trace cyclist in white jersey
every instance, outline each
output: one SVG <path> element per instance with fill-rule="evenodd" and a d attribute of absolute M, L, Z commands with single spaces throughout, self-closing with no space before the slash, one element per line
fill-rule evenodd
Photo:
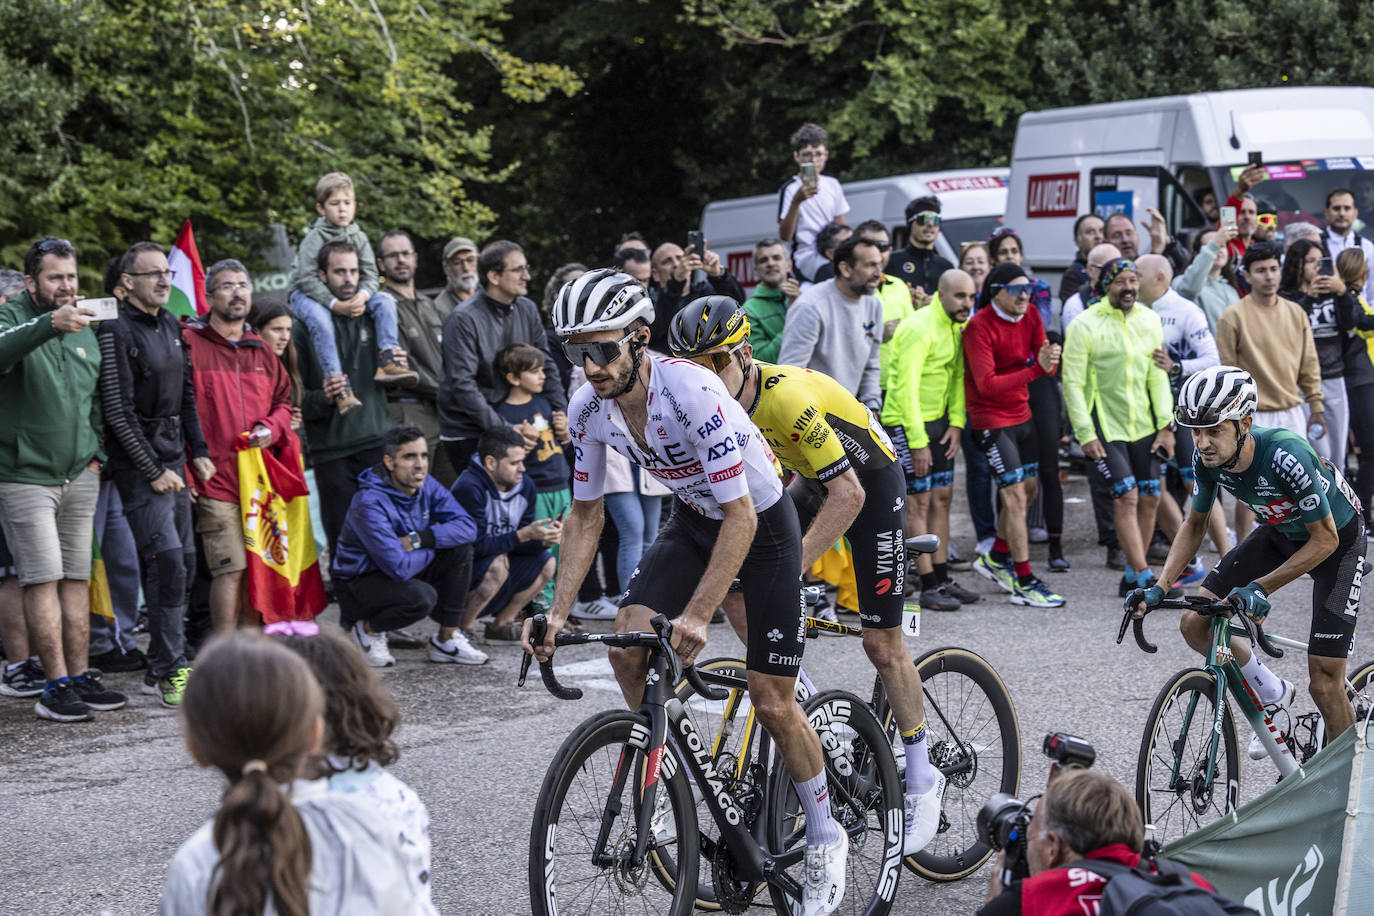
<path fill-rule="evenodd" d="M 643 557 L 624 594 L 614 627 L 617 632 L 648 630 L 656 613 L 674 619 L 673 644 L 685 664 L 692 664 L 705 644 L 708 623 L 738 575 L 748 612 L 747 677 L 752 707 L 778 747 L 807 815 L 802 916 L 832 913 L 843 898 L 849 837 L 831 814 L 821 746 L 794 697 L 806 629 L 801 594 L 801 536 L 796 511 L 783 489 L 772 453 L 743 410 L 711 372 L 687 361 L 645 358 L 654 311 L 646 289 L 628 275 L 602 269 L 589 272 L 561 288 L 552 316 L 569 360 L 584 368 L 588 384 L 575 393 L 567 411 L 575 452 L 572 506 L 565 520 L 558 576 L 544 644 L 531 647 L 527 620 L 522 645 L 542 661 L 550 658 L 596 549 L 604 520 L 603 483 L 606 448 L 614 449 L 673 489 L 675 498 L 669 522 Z M 646 649 L 610 649 L 610 659 L 626 702 L 634 709 L 641 702 L 647 668 Z"/>

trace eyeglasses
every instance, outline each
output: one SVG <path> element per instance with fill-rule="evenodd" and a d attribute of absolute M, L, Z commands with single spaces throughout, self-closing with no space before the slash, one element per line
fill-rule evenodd
<path fill-rule="evenodd" d="M 917 225 L 921 225 L 940 226 L 942 220 L 941 215 L 933 212 L 926 211 L 916 214 L 911 221 Z"/>
<path fill-rule="evenodd" d="M 133 277 L 152 277 L 162 279 L 164 278 L 170 280 L 175 278 L 177 272 L 173 269 L 158 270 L 139 272 L 127 272 L 127 275 Z"/>
<path fill-rule="evenodd" d="M 823 160 L 827 157 L 827 153 L 826 149 L 822 148 L 818 151 L 803 151 L 797 153 L 797 159 L 801 162 L 813 162 Z"/>
<path fill-rule="evenodd" d="M 864 238 L 862 241 L 873 246 L 878 248 L 880 252 L 887 252 L 891 250 L 892 246 L 890 242 L 873 239 Z"/>
<path fill-rule="evenodd" d="M 1030 296 L 1034 289 L 1034 284 L 1030 282 L 1019 282 L 1021 283 L 1001 284 L 996 284 L 997 287 L 1004 290 L 1013 297 L 1017 298 Z"/>
<path fill-rule="evenodd" d="M 395 251 L 382 254 L 381 257 L 383 260 L 387 260 L 410 257 L 415 255 L 417 253 L 412 249 L 401 251 Z"/>
<path fill-rule="evenodd" d="M 515 267 L 502 267 L 499 272 L 503 273 L 508 272 L 512 272 L 525 275 L 531 275 L 532 271 L 530 265 L 526 264 Z"/>
<path fill-rule="evenodd" d="M 620 356 L 622 344 L 632 339 L 636 332 L 631 331 L 617 341 L 574 342 L 564 339 L 562 346 L 564 353 L 574 366 L 582 366 L 589 357 L 597 366 L 605 367 Z"/>
<path fill-rule="evenodd" d="M 248 292 L 252 287 L 251 283 L 244 281 L 239 282 L 225 282 L 217 284 L 210 292 L 212 293 L 221 290 L 228 290 L 232 292 Z"/>
<path fill-rule="evenodd" d="M 464 254 L 456 254 L 448 259 L 449 265 L 476 265 L 478 261 L 477 255 L 469 252 Z"/>

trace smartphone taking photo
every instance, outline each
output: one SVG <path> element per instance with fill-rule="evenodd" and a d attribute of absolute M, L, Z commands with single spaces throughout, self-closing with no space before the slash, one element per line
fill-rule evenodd
<path fill-rule="evenodd" d="M 1230 225 L 1234 226 L 1237 222 L 1237 208 L 1230 206 L 1222 206 L 1220 212 L 1220 225 L 1224 227 Z"/>
<path fill-rule="evenodd" d="M 1248 165 L 1252 167 L 1263 167 L 1263 162 L 1262 153 L 1259 151 L 1250 151 L 1248 154 Z"/>
<path fill-rule="evenodd" d="M 1319 259 L 1318 266 L 1318 276 L 1334 276 L 1335 270 L 1333 262 L 1331 258 L 1328 257 Z"/>
<path fill-rule="evenodd" d="M 818 179 L 816 166 L 814 162 L 801 163 L 801 172 L 802 182 L 809 186 L 816 186 Z"/>
<path fill-rule="evenodd" d="M 100 298 L 90 298 L 79 300 L 76 304 L 77 308 L 85 309 L 95 312 L 95 316 L 91 318 L 92 322 L 110 320 L 118 318 L 118 300 L 113 297 L 102 297 Z"/>
<path fill-rule="evenodd" d="M 693 253 L 699 257 L 704 259 L 706 250 L 706 244 L 704 234 L 700 231 L 689 231 L 687 234 L 687 244 L 691 248 Z"/>

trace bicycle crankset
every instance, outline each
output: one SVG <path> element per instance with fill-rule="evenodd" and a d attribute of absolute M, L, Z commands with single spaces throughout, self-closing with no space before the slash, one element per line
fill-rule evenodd
<path fill-rule="evenodd" d="M 737 874 L 735 858 L 725 843 L 715 843 L 711 861 L 711 869 L 712 881 L 717 901 L 722 911 L 733 916 L 744 913 L 753 902 L 756 889 L 754 883 L 743 880 Z"/>

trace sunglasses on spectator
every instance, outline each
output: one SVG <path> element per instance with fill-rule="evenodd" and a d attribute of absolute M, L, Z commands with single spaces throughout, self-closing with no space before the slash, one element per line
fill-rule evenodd
<path fill-rule="evenodd" d="M 1007 227 L 996 229 L 989 238 L 989 242 L 1005 237 L 1011 237 L 1019 239 L 1019 235 L 1015 229 Z"/>
<path fill-rule="evenodd" d="M 997 287 L 1004 290 L 1013 297 L 1017 298 L 1030 296 L 1034 288 L 1034 284 L 1030 282 L 1017 282 L 1019 283 L 1001 284 L 997 284 Z"/>
<path fill-rule="evenodd" d="M 1262 226 L 1269 227 L 1277 227 L 1277 214 L 1259 214 L 1257 217 L 1257 223 Z"/>
<path fill-rule="evenodd" d="M 70 249 L 74 250 L 72 243 L 64 239 L 56 238 L 51 238 L 39 244 L 38 248 L 38 252 L 44 255 L 55 252 L 64 251 Z"/>
<path fill-rule="evenodd" d="M 912 218 L 912 222 L 918 225 L 928 225 L 937 226 L 941 225 L 941 215 L 933 212 L 922 212 L 917 214 Z"/>
<path fill-rule="evenodd" d="M 622 264 L 629 261 L 643 262 L 647 262 L 651 259 L 649 252 L 641 248 L 635 247 L 627 247 L 621 249 L 615 253 L 615 260 Z"/>
<path fill-rule="evenodd" d="M 632 331 L 616 341 L 575 342 L 568 340 L 562 342 L 563 351 L 573 365 L 580 368 L 588 358 L 598 366 L 604 367 L 617 359 L 621 352 L 621 345 L 634 337 L 636 332 Z"/>
<path fill-rule="evenodd" d="M 889 252 L 893 247 L 889 241 L 874 239 L 863 239 L 863 241 L 878 248 L 880 252 Z"/>

